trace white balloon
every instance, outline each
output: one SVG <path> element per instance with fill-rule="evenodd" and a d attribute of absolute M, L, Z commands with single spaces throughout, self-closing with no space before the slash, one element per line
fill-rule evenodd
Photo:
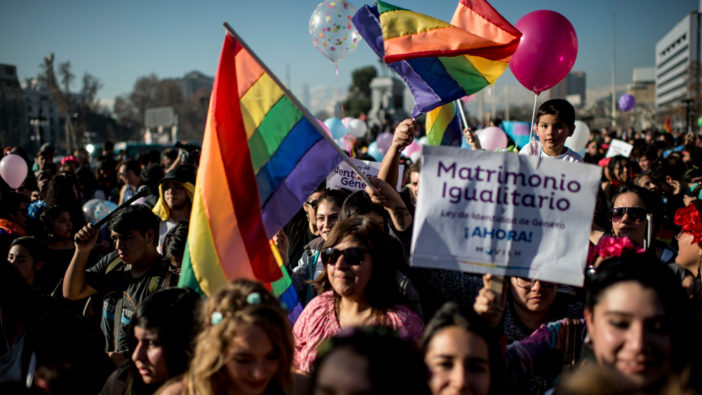
<path fill-rule="evenodd" d="M 359 119 L 350 119 L 347 126 L 348 132 L 352 137 L 360 138 L 364 136 L 367 130 L 367 127 L 365 123 Z"/>
<path fill-rule="evenodd" d="M 590 137 L 590 130 L 588 126 L 583 122 L 579 120 L 575 120 L 575 128 L 572 136 L 570 136 L 566 139 L 565 144 L 567 147 L 576 152 L 577 152 L 585 148 Z"/>

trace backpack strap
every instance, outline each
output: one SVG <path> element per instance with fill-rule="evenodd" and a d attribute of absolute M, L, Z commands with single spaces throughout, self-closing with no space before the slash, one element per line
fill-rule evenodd
<path fill-rule="evenodd" d="M 105 275 L 106 274 L 112 271 L 116 268 L 118 264 L 122 263 L 121 257 L 120 259 L 119 256 L 115 256 L 117 257 L 111 261 L 105 271 Z"/>

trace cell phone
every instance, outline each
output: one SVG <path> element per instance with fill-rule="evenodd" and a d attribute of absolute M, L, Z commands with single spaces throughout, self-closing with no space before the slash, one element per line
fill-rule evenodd
<path fill-rule="evenodd" d="M 499 300 L 501 298 L 504 291 L 505 279 L 505 277 L 500 275 L 493 275 L 491 282 L 490 290 L 494 292 L 496 295 Z"/>

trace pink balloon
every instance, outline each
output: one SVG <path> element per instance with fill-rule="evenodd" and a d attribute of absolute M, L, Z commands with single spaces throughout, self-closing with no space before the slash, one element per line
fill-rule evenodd
<path fill-rule="evenodd" d="M 421 152 L 421 145 L 415 140 L 413 140 L 402 152 L 402 154 L 408 157 L 411 157 L 414 153 Z"/>
<path fill-rule="evenodd" d="M 506 135 L 502 129 L 498 127 L 492 126 L 484 129 L 478 130 L 476 133 L 481 145 L 484 149 L 493 151 L 499 148 L 506 148 L 508 141 Z"/>
<path fill-rule="evenodd" d="M 467 103 L 473 100 L 477 94 L 478 93 L 475 93 L 470 95 L 462 97 L 461 99 L 462 101 Z"/>
<path fill-rule="evenodd" d="M 567 76 L 576 61 L 578 49 L 578 42 L 576 33 L 571 23 L 562 15 L 554 11 L 546 10 L 537 10 L 524 16 L 514 25 L 523 34 L 517 49 L 511 58 L 509 65 L 513 74 L 524 87 L 538 94 L 554 86 Z"/>
<path fill-rule="evenodd" d="M 392 142 L 393 136 L 391 133 L 385 132 L 386 133 L 381 133 L 377 138 L 376 140 L 379 151 L 383 154 L 385 154 L 390 147 Z"/>
<path fill-rule="evenodd" d="M 0 175 L 2 178 L 11 188 L 16 189 L 20 187 L 26 178 L 28 171 L 27 164 L 23 158 L 18 155 L 10 154 L 3 157 L 0 161 Z"/>

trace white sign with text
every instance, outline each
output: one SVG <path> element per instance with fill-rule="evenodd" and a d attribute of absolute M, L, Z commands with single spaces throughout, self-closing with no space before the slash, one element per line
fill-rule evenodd
<path fill-rule="evenodd" d="M 615 156 L 620 155 L 624 156 L 628 158 L 633 150 L 633 145 L 630 144 L 622 140 L 612 139 L 608 150 L 605 156 L 606 158 L 610 158 Z"/>
<path fill-rule="evenodd" d="M 346 162 L 341 161 L 337 167 L 327 176 L 326 185 L 327 189 L 336 189 L 341 188 L 353 191 L 363 190 L 367 185 L 360 179 L 356 178 L 356 172 Z M 368 161 L 349 158 L 358 169 L 366 175 L 377 177 L 380 167 L 381 162 Z M 400 191 L 402 187 L 402 176 L 404 169 L 404 165 L 399 165 L 398 175 L 398 179 L 396 187 L 397 191 Z"/>
<path fill-rule="evenodd" d="M 552 282 L 581 286 L 584 279 L 583 272 L 587 257 L 590 230 L 601 170 L 598 166 L 509 153 L 467 150 L 451 147 L 424 146 L 417 207 L 415 213 L 411 263 L 415 266 L 534 278 Z"/>

